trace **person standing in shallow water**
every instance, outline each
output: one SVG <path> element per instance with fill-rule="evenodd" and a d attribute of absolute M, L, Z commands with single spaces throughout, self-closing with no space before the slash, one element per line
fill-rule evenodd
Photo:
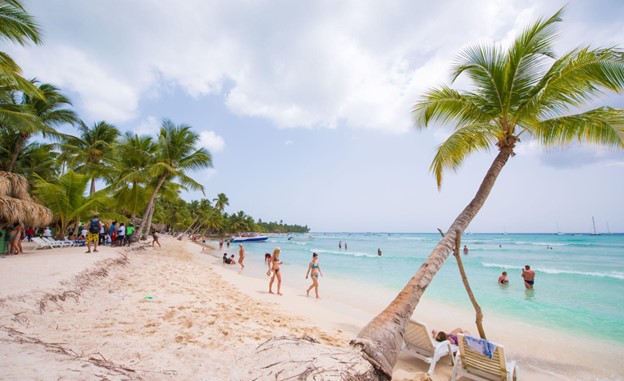
<path fill-rule="evenodd" d="M 277 277 L 277 295 L 281 295 L 281 283 L 282 279 L 281 276 L 280 267 L 282 263 L 279 258 L 281 250 L 279 247 L 276 247 L 272 255 L 268 265 L 269 267 L 269 271 L 272 271 L 272 275 L 269 284 L 269 293 L 273 295 L 272 287 L 275 280 Z"/>
<path fill-rule="evenodd" d="M 242 244 L 239 244 L 239 258 L 238 262 L 241 266 L 241 268 L 243 268 L 245 267 L 243 263 L 245 256 L 245 252 L 244 248 Z"/>
<path fill-rule="evenodd" d="M 534 282 L 535 276 L 535 271 L 531 270 L 529 265 L 525 265 L 525 267 L 521 275 L 524 280 L 525 285 L 526 289 L 533 289 Z"/>
<path fill-rule="evenodd" d="M 319 298 L 318 287 L 319 286 L 318 279 L 319 275 L 323 276 L 320 266 L 318 262 L 318 254 L 313 252 L 313 257 L 311 262 L 309 264 L 308 270 L 306 274 L 306 280 L 310 274 L 313 283 L 306 291 L 308 297 L 309 293 L 313 287 L 314 288 L 317 300 Z"/>
<path fill-rule="evenodd" d="M 464 255 L 467 255 L 469 251 L 469 250 L 465 244 L 463 250 Z"/>

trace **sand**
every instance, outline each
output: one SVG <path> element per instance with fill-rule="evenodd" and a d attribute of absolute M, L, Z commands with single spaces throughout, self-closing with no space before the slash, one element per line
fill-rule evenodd
<path fill-rule="evenodd" d="M 84 254 L 84 247 L 32 251 L 0 259 L 0 379 L 60 380 L 110 379 L 177 380 L 247 380 L 245 362 L 259 345 L 276 336 L 311 336 L 326 344 L 345 346 L 369 320 L 389 302 L 393 295 L 388 292 L 334 278 L 329 273 L 321 279 L 321 300 L 305 296 L 305 269 L 295 266 L 283 266 L 284 296 L 269 295 L 265 268 L 261 261 L 247 261 L 245 269 L 221 264 L 221 252 L 201 252 L 201 246 L 163 236 L 163 247 L 139 246 L 124 249 L 105 247 L 97 254 Z M 529 325 L 488 318 L 486 322 L 490 338 L 503 343 L 508 356 L 519 362 L 522 380 L 617 379 L 624 371 L 617 348 L 606 348 L 602 343 Z M 431 328 L 471 326 L 472 314 L 423 299 L 413 316 Z M 394 372 L 394 380 L 411 380 L 429 365 L 402 352 Z M 448 356 L 439 362 L 433 380 L 447 380 L 452 370 Z M 265 254 L 248 252 L 248 256 Z"/>

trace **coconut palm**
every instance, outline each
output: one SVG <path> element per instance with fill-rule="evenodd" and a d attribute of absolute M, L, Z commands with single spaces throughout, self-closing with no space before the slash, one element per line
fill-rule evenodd
<path fill-rule="evenodd" d="M 135 216 L 139 215 L 145 208 L 148 200 L 151 194 L 151 190 L 148 186 L 151 179 L 146 169 L 153 161 L 157 148 L 151 136 L 140 136 L 127 131 L 115 146 L 113 152 L 115 159 L 107 177 L 108 182 L 114 184 L 114 197 L 119 210 L 122 210 L 124 214 Z"/>
<path fill-rule="evenodd" d="M 23 45 L 29 41 L 33 42 L 37 44 L 41 43 L 40 34 L 40 29 L 32 17 L 21 4 L 21 2 L 16 0 L 3 0 L 0 4 L 0 39 L 8 40 Z"/>
<path fill-rule="evenodd" d="M 624 54 L 620 50 L 579 47 L 556 59 L 552 47 L 562 10 L 547 19 L 538 21 L 522 32 L 507 49 L 498 45 L 476 45 L 463 50 L 452 70 L 452 80 L 466 74 L 473 84 L 472 91 L 461 91 L 445 86 L 428 90 L 412 109 L 417 126 L 423 128 L 435 122 L 453 127 L 454 131 L 437 149 L 431 167 L 440 188 L 444 171 L 459 168 L 466 157 L 473 152 L 495 148 L 498 152 L 474 198 L 455 220 L 426 261 L 389 306 L 364 327 L 352 344 L 360 348 L 372 359 L 371 363 L 389 379 L 400 349 L 406 320 L 410 318 L 421 296 L 454 247 L 455 238 L 464 231 L 485 202 L 501 170 L 511 156 L 521 137 L 534 140 L 547 146 L 562 145 L 575 141 L 600 144 L 618 148 L 624 148 L 624 110 L 602 107 L 578 112 L 596 96 L 610 91 L 621 92 L 624 86 Z"/>
<path fill-rule="evenodd" d="M 157 151 L 153 162 L 147 169 L 156 182 L 151 196 L 146 207 L 141 225 L 138 231 L 139 236 L 149 232 L 154 205 L 157 196 L 164 183 L 176 179 L 184 186 L 203 192 L 203 186 L 187 175 L 186 171 L 212 167 L 212 159 L 210 153 L 203 148 L 195 148 L 199 138 L 196 133 L 192 131 L 191 126 L 183 124 L 177 125 L 166 119 L 162 123 L 157 143 Z"/>
<path fill-rule="evenodd" d="M 74 124 L 79 121 L 73 110 L 66 108 L 66 106 L 71 106 L 69 99 L 60 93 L 59 89 L 49 84 L 44 83 L 37 86 L 38 90 L 41 94 L 41 97 L 32 95 L 28 93 L 22 93 L 21 100 L 15 107 L 21 107 L 18 111 L 11 113 L 12 116 L 27 114 L 27 117 L 21 118 L 9 118 L 6 113 L 2 113 L 1 125 L 7 125 L 16 132 L 19 136 L 12 153 L 7 167 L 7 171 L 11 172 L 22 149 L 30 137 L 37 134 L 44 136 L 58 137 L 62 136 L 56 130 L 56 128 L 65 124 Z M 33 84 L 38 84 L 34 80 Z"/>
<path fill-rule="evenodd" d="M 88 218 L 96 211 L 102 211 L 111 203 L 105 193 L 99 192 L 85 197 L 85 190 L 90 178 L 86 175 L 76 173 L 71 170 L 54 181 L 47 181 L 40 177 L 36 179 L 34 192 L 40 202 L 48 207 L 53 213 L 58 225 L 59 239 L 63 239 L 67 228 L 73 224 L 77 225 L 80 220 Z M 102 216 L 116 218 L 120 216 L 108 213 L 100 213 Z"/>
<path fill-rule="evenodd" d="M 0 40 L 10 41 L 23 45 L 29 42 L 33 42 L 37 44 L 41 43 L 39 26 L 35 22 L 31 15 L 26 11 L 19 1 L 15 0 L 5 0 L 0 3 Z M 41 96 L 35 86 L 23 78 L 21 68 L 14 62 L 10 56 L 3 52 L 0 52 L 0 92 L 5 92 L 13 90 L 23 91 L 33 96 Z M 0 102 L 0 116 L 17 117 L 23 117 L 22 112 L 10 106 L 7 110 L 5 102 Z"/>
<path fill-rule="evenodd" d="M 229 204 L 229 200 L 225 194 L 220 192 L 214 200 L 213 198 L 214 204 L 215 202 L 214 206 L 219 212 L 223 213 L 225 207 L 230 205 Z"/>
<path fill-rule="evenodd" d="M 115 126 L 104 121 L 94 123 L 93 127 L 89 128 L 82 120 L 77 126 L 80 132 L 80 137 L 71 136 L 67 136 L 63 145 L 64 150 L 74 155 L 69 165 L 76 170 L 76 172 L 87 174 L 91 180 L 90 187 L 90 194 L 96 193 L 95 184 L 96 179 L 102 177 L 105 173 L 109 173 L 113 162 L 117 160 L 113 155 L 113 148 L 120 134 L 119 130 Z"/>

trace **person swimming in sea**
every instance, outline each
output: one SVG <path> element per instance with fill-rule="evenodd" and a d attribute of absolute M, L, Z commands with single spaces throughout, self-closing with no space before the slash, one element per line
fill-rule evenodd
<path fill-rule="evenodd" d="M 506 285 L 510 282 L 509 281 L 507 277 L 507 272 L 505 271 L 503 271 L 501 275 L 498 279 L 498 283 L 502 285 Z"/>
<path fill-rule="evenodd" d="M 306 291 L 308 297 L 309 293 L 313 287 L 314 288 L 317 300 L 319 297 L 318 288 L 319 284 L 318 281 L 318 277 L 323 275 L 320 266 L 318 262 L 318 254 L 313 252 L 313 256 L 312 260 L 309 264 L 308 270 L 306 274 L 306 280 L 310 274 L 313 283 Z"/>

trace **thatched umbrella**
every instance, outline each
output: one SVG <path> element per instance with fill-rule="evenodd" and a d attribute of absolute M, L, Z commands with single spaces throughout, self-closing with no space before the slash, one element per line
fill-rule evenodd
<path fill-rule="evenodd" d="M 39 227 L 48 225 L 53 220 L 53 214 L 49 209 L 37 203 L 33 200 L 28 192 L 28 183 L 24 177 L 14 173 L 4 172 L 0 171 L 0 225 L 6 225 L 20 223 L 31 226 Z"/>

